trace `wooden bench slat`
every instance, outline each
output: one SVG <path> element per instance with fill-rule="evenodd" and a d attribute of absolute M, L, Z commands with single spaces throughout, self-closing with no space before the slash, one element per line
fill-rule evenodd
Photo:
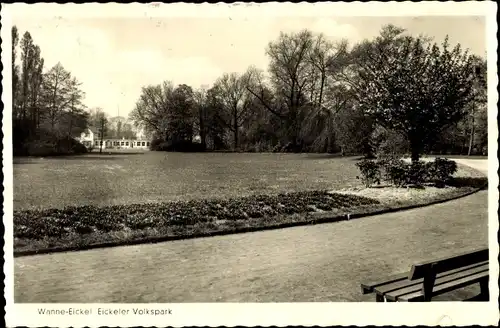
<path fill-rule="evenodd" d="M 481 248 L 467 253 L 425 262 L 413 265 L 409 274 L 408 279 L 413 280 L 423 278 L 429 271 L 432 265 L 432 270 L 436 273 L 440 273 L 462 267 L 479 262 L 487 261 L 489 257 L 489 252 L 488 248 Z"/>
<path fill-rule="evenodd" d="M 436 296 L 453 290 L 454 290 L 476 283 L 480 282 L 481 280 L 488 279 L 489 275 L 488 271 L 480 272 L 473 275 L 439 285 L 435 286 L 432 294 Z M 397 298 L 397 301 L 419 301 L 423 300 L 423 294 L 421 290 L 410 294 L 403 295 Z"/>
<path fill-rule="evenodd" d="M 392 291 L 413 286 L 417 286 L 420 288 L 423 282 L 423 278 L 415 280 L 410 280 L 406 279 L 390 283 L 384 284 L 374 287 L 374 291 L 379 294 L 382 295 Z M 467 270 L 476 268 L 488 264 L 488 261 L 478 263 L 474 264 L 461 268 L 456 269 L 441 273 L 437 275 L 437 279 L 438 279 Z"/>
<path fill-rule="evenodd" d="M 435 295 L 440 291 L 439 286 L 445 284 L 452 286 L 455 281 L 463 281 L 467 281 L 468 277 L 473 276 L 477 274 L 489 274 L 489 267 L 488 263 L 487 263 L 480 266 L 471 268 L 448 275 L 437 277 L 432 294 Z M 399 300 L 403 295 L 407 295 L 411 294 L 418 295 L 422 294 L 423 298 L 421 283 L 417 283 L 410 286 L 392 291 L 384 294 L 387 299 L 393 301 Z M 470 282 L 471 284 L 476 282 Z M 458 289 L 459 287 L 455 287 Z"/>
<path fill-rule="evenodd" d="M 380 279 L 375 282 L 367 283 L 363 283 L 361 284 L 362 294 L 369 294 L 373 292 L 374 292 L 374 288 L 384 285 L 404 280 L 407 280 L 408 274 L 409 273 L 399 273 L 401 274 L 397 274 L 385 279 L 382 283 L 381 279 Z"/>

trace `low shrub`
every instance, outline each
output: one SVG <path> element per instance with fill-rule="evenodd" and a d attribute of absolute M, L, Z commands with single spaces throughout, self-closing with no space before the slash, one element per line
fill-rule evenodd
<path fill-rule="evenodd" d="M 405 172 L 405 180 L 406 178 L 405 185 L 421 185 L 428 181 L 428 165 L 419 161 L 417 162 L 408 163 Z"/>
<path fill-rule="evenodd" d="M 244 145 L 243 151 L 248 152 L 262 153 L 263 152 L 272 152 L 274 151 L 274 147 L 268 142 L 263 142 L 259 141 L 245 146 Z"/>
<path fill-rule="evenodd" d="M 387 160 L 382 162 L 383 172 L 383 177 L 385 181 L 387 181 L 397 187 L 402 187 L 407 183 L 408 179 L 409 164 L 400 159 L 393 159 Z"/>
<path fill-rule="evenodd" d="M 421 162 L 409 163 L 397 158 L 391 157 L 387 157 L 380 160 L 379 161 L 383 173 L 382 175 L 384 180 L 398 187 L 401 187 L 409 185 L 421 185 L 427 181 L 427 166 Z"/>
<path fill-rule="evenodd" d="M 26 146 L 26 155 L 31 156 L 49 156 L 54 155 L 58 152 L 56 152 L 56 148 L 54 144 L 46 141 L 36 140 L 32 141 L 30 141 L 26 143 L 25 148 Z"/>
<path fill-rule="evenodd" d="M 159 151 L 176 152 L 201 152 L 205 151 L 204 146 L 200 143 L 184 140 L 176 142 L 169 141 L 165 141 L 161 139 L 154 139 L 149 146 L 151 150 Z"/>
<path fill-rule="evenodd" d="M 81 143 L 75 139 L 71 137 L 67 136 L 60 137 L 53 135 L 44 135 L 33 139 L 26 142 L 24 146 L 25 148 L 25 155 L 32 156 L 53 156 L 62 155 L 83 154 L 88 152 L 88 149 Z"/>
<path fill-rule="evenodd" d="M 418 161 L 409 163 L 397 158 L 389 157 L 383 157 L 377 161 L 381 168 L 383 180 L 387 181 L 395 186 L 400 187 L 411 185 L 421 185 L 425 183 L 434 183 L 441 186 L 449 183 L 457 170 L 457 166 L 456 162 L 450 160 L 438 158 L 435 161 L 426 163 Z"/>
<path fill-rule="evenodd" d="M 375 160 L 364 159 L 355 164 L 361 172 L 361 180 L 366 187 L 370 187 L 374 184 L 380 184 L 381 173 L 379 164 Z"/>
<path fill-rule="evenodd" d="M 442 158 L 437 158 L 432 162 L 428 162 L 427 165 L 428 178 L 429 182 L 433 182 L 442 185 L 451 182 L 452 177 L 457 171 L 458 167 L 456 162 L 454 161 Z"/>
<path fill-rule="evenodd" d="M 157 150 L 161 150 L 159 149 L 160 145 L 164 142 L 162 139 L 158 138 L 154 138 L 150 143 L 150 150 L 156 151 Z"/>

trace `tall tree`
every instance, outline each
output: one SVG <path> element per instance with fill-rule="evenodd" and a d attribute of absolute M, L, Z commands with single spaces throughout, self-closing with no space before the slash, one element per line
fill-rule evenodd
<path fill-rule="evenodd" d="M 225 124 L 220 117 L 223 115 L 224 105 L 221 101 L 216 88 L 213 87 L 207 90 L 206 101 L 206 109 L 204 118 L 205 122 L 207 143 L 207 148 L 214 150 L 226 149 L 227 144 L 226 135 L 226 131 L 227 129 Z"/>
<path fill-rule="evenodd" d="M 21 59 L 22 63 L 19 100 L 19 108 L 20 114 L 24 122 L 29 125 L 28 130 L 31 135 L 38 126 L 40 113 L 39 112 L 39 99 L 42 82 L 42 74 L 44 62 L 41 56 L 41 52 L 39 47 L 33 43 L 33 40 L 29 32 L 25 32 L 20 44 L 21 50 Z"/>
<path fill-rule="evenodd" d="M 154 134 L 155 138 L 159 138 L 165 141 L 169 141 L 173 143 L 188 141 L 192 141 L 194 131 L 195 107 L 193 92 L 192 87 L 183 84 L 175 88 L 171 82 L 166 81 L 161 85 L 143 87 L 141 95 L 130 115 L 135 124 Z"/>
<path fill-rule="evenodd" d="M 117 138 L 121 138 L 122 136 L 122 128 L 123 124 L 121 120 L 117 122 L 116 127 L 116 136 Z"/>
<path fill-rule="evenodd" d="M 130 118 L 135 122 L 135 124 L 141 127 L 146 131 L 153 134 L 157 138 L 167 140 L 167 128 L 169 116 L 169 112 L 171 109 L 171 105 L 170 101 L 174 88 L 171 82 L 166 81 L 159 85 L 152 85 L 141 88 L 143 89 L 134 109 L 130 114 Z"/>
<path fill-rule="evenodd" d="M 207 149 L 207 130 L 209 122 L 209 115 L 210 107 L 208 101 L 208 91 L 204 86 L 194 91 L 193 96 L 195 111 L 197 115 L 197 119 L 194 124 L 196 130 L 200 138 L 200 142 L 203 150 Z"/>
<path fill-rule="evenodd" d="M 268 44 L 267 53 L 270 59 L 269 70 L 271 82 L 278 94 L 279 98 L 284 102 L 285 107 L 281 108 L 280 115 L 285 120 L 285 124 L 289 140 L 294 148 L 297 146 L 297 141 L 300 126 L 299 117 L 299 111 L 306 102 L 307 97 L 305 93 L 311 80 L 310 76 L 311 72 L 308 60 L 309 55 L 314 46 L 314 38 L 312 33 L 307 30 L 300 31 L 302 32 L 289 34 L 281 33 L 277 40 Z"/>
<path fill-rule="evenodd" d="M 64 111 L 67 110 L 71 103 L 75 85 L 73 83 L 71 73 L 65 70 L 61 63 L 58 63 L 53 67 L 44 75 L 43 84 L 43 88 L 45 107 L 45 115 L 48 119 L 51 132 L 55 132 L 56 124 Z"/>
<path fill-rule="evenodd" d="M 311 96 L 310 97 L 310 101 L 316 105 L 320 109 L 323 105 L 325 91 L 329 84 L 337 82 L 335 78 L 339 72 L 343 70 L 346 63 L 347 53 L 348 55 L 347 48 L 348 44 L 345 39 L 335 43 L 328 41 L 322 33 L 314 37 L 314 43 L 312 48 L 308 54 L 307 61 L 309 62 L 311 71 L 311 82 L 309 87 Z"/>
<path fill-rule="evenodd" d="M 194 135 L 194 121 L 195 121 L 193 89 L 189 86 L 185 84 L 181 84 L 174 89 L 170 97 L 169 96 L 170 109 L 168 117 L 168 126 L 169 138 L 173 143 L 186 142 L 192 142 Z"/>
<path fill-rule="evenodd" d="M 429 38 L 406 35 L 403 29 L 390 25 L 383 28 L 381 34 L 374 41 L 366 41 L 357 46 L 353 51 L 356 69 L 355 79 L 351 80 L 357 93 L 357 98 L 362 108 L 380 124 L 386 128 L 404 133 L 410 145 L 412 161 L 418 161 L 420 155 L 436 136 L 446 127 L 460 120 L 464 115 L 464 109 L 471 100 L 472 93 L 473 63 L 467 52 L 463 52 L 459 44 L 450 51 L 447 37 L 440 47 L 437 43 L 431 44 Z"/>
<path fill-rule="evenodd" d="M 219 98 L 220 102 L 224 107 L 224 111 L 220 118 L 223 123 L 233 134 L 233 148 L 238 150 L 239 142 L 238 144 L 240 129 L 248 115 L 249 107 L 251 99 L 250 94 L 247 88 L 250 84 L 250 81 L 252 77 L 252 72 L 248 71 L 242 75 L 236 74 L 238 73 L 225 74 L 214 83 L 214 91 Z"/>
<path fill-rule="evenodd" d="M 67 112 L 68 137 L 76 135 L 74 129 L 77 128 L 76 134 L 81 133 L 83 128 L 85 128 L 87 116 L 85 111 L 85 107 L 82 102 L 84 96 L 84 92 L 80 90 L 81 83 L 77 79 L 73 77 L 68 83 L 68 92 L 69 102 Z"/>
<path fill-rule="evenodd" d="M 487 90 L 486 65 L 486 61 L 479 57 L 473 56 L 472 60 L 473 60 L 475 67 L 472 92 L 473 94 L 473 98 L 468 107 L 469 118 L 470 124 L 470 132 L 468 153 L 469 157 L 472 154 L 474 145 L 474 139 L 476 132 L 476 124 L 478 117 L 480 121 L 482 112 L 480 107 L 485 107 L 487 100 Z"/>
<path fill-rule="evenodd" d="M 298 33 L 287 34 L 282 32 L 277 40 L 270 42 L 267 48 L 266 53 L 270 60 L 268 71 L 271 84 L 274 93 L 275 103 L 269 103 L 269 99 L 263 99 L 265 89 L 261 74 L 254 74 L 259 82 L 254 86 L 247 89 L 258 99 L 259 99 L 266 108 L 281 120 L 286 131 L 285 135 L 294 149 L 297 145 L 299 130 L 299 111 L 302 106 L 307 103 L 307 99 L 306 92 L 311 81 L 311 71 L 308 60 L 308 55 L 313 47 L 314 42 L 312 33 L 306 29 Z"/>
<path fill-rule="evenodd" d="M 98 107 L 92 108 L 89 112 L 89 125 L 96 134 L 94 137 L 95 139 L 100 141 L 99 146 L 100 152 L 102 152 L 102 146 L 103 140 L 108 134 L 109 122 L 109 118 L 102 108 Z"/>
<path fill-rule="evenodd" d="M 316 35 L 306 29 L 297 33 L 281 33 L 278 39 L 269 44 L 266 52 L 270 59 L 268 71 L 272 96 L 264 100 L 264 93 L 265 87 L 262 78 L 262 74 L 254 74 L 260 82 L 248 89 L 266 108 L 282 121 L 280 125 L 286 142 L 290 145 L 292 149 L 299 150 L 307 145 L 303 143 L 331 144 L 333 133 L 332 122 L 337 105 L 345 100 L 345 96 L 334 91 L 339 89 L 336 75 L 346 66 L 347 48 L 347 42 L 343 40 L 335 43 L 330 41 L 322 34 Z M 336 99 L 340 94 L 340 100 Z"/>
<path fill-rule="evenodd" d="M 11 52 L 12 56 L 12 94 L 13 114 L 14 118 L 18 113 L 18 104 L 19 82 L 20 78 L 19 77 L 19 68 L 16 63 L 17 57 L 17 51 L 16 49 L 18 45 L 19 41 L 19 35 L 17 27 L 13 26 L 11 30 L 12 46 Z"/>

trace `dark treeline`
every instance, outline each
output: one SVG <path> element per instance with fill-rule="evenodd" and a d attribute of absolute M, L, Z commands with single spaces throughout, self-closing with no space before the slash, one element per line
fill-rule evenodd
<path fill-rule="evenodd" d="M 88 123 L 89 115 L 82 102 L 84 95 L 80 88 L 80 83 L 59 63 L 45 72 L 43 60 L 40 47 L 35 44 L 29 32 L 25 32 L 21 39 L 15 26 L 11 29 L 12 35 L 12 106 L 13 128 L 13 145 L 14 155 L 46 155 L 66 153 L 78 153 L 85 152 L 85 148 L 72 138 L 81 133 Z"/>
<path fill-rule="evenodd" d="M 174 86 L 169 80 L 159 85 L 145 86 L 130 118 L 154 136 L 153 148 L 159 150 L 234 150 L 238 151 L 335 152 L 372 155 L 377 152 L 409 153 L 416 160 L 421 153 L 460 154 L 485 153 L 487 143 L 486 62 L 482 58 L 469 54 L 458 45 L 451 49 L 447 39 L 441 45 L 424 36 L 410 36 L 403 29 L 393 26 L 385 26 L 378 37 L 349 47 L 347 41 L 331 42 L 322 35 L 305 30 L 298 33 L 283 33 L 268 45 L 266 52 L 270 61 L 267 73 L 250 66 L 244 74 L 230 73 L 224 74 L 208 89 L 194 89 L 187 85 Z"/>
<path fill-rule="evenodd" d="M 26 31 L 21 38 L 15 25 L 11 30 L 12 38 L 12 88 L 13 150 L 14 156 L 33 155 L 37 156 L 58 155 L 84 153 L 88 151 L 82 144 L 75 140 L 85 129 L 89 127 L 98 132 L 104 131 L 104 137 L 122 137 L 131 138 L 135 136 L 131 126 L 125 122 L 114 122 L 107 117 L 102 109 L 98 108 L 88 109 L 83 102 L 85 94 L 81 89 L 81 83 L 59 63 L 49 69 L 45 68 L 40 47 L 36 45 L 30 33 Z M 106 129 L 99 129 L 102 125 Z"/>

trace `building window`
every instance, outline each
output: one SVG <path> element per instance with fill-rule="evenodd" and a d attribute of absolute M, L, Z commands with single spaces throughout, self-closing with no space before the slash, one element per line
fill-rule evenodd
<path fill-rule="evenodd" d="M 124 146 L 124 142 L 122 140 L 121 145 L 122 146 Z"/>
<path fill-rule="evenodd" d="M 150 142 L 146 142 L 146 146 L 149 146 L 150 144 Z"/>
<path fill-rule="evenodd" d="M 99 141 L 96 140 L 95 143 L 95 145 L 99 145 Z"/>
<path fill-rule="evenodd" d="M 146 143 L 144 142 L 142 142 L 142 146 L 146 146 Z"/>

